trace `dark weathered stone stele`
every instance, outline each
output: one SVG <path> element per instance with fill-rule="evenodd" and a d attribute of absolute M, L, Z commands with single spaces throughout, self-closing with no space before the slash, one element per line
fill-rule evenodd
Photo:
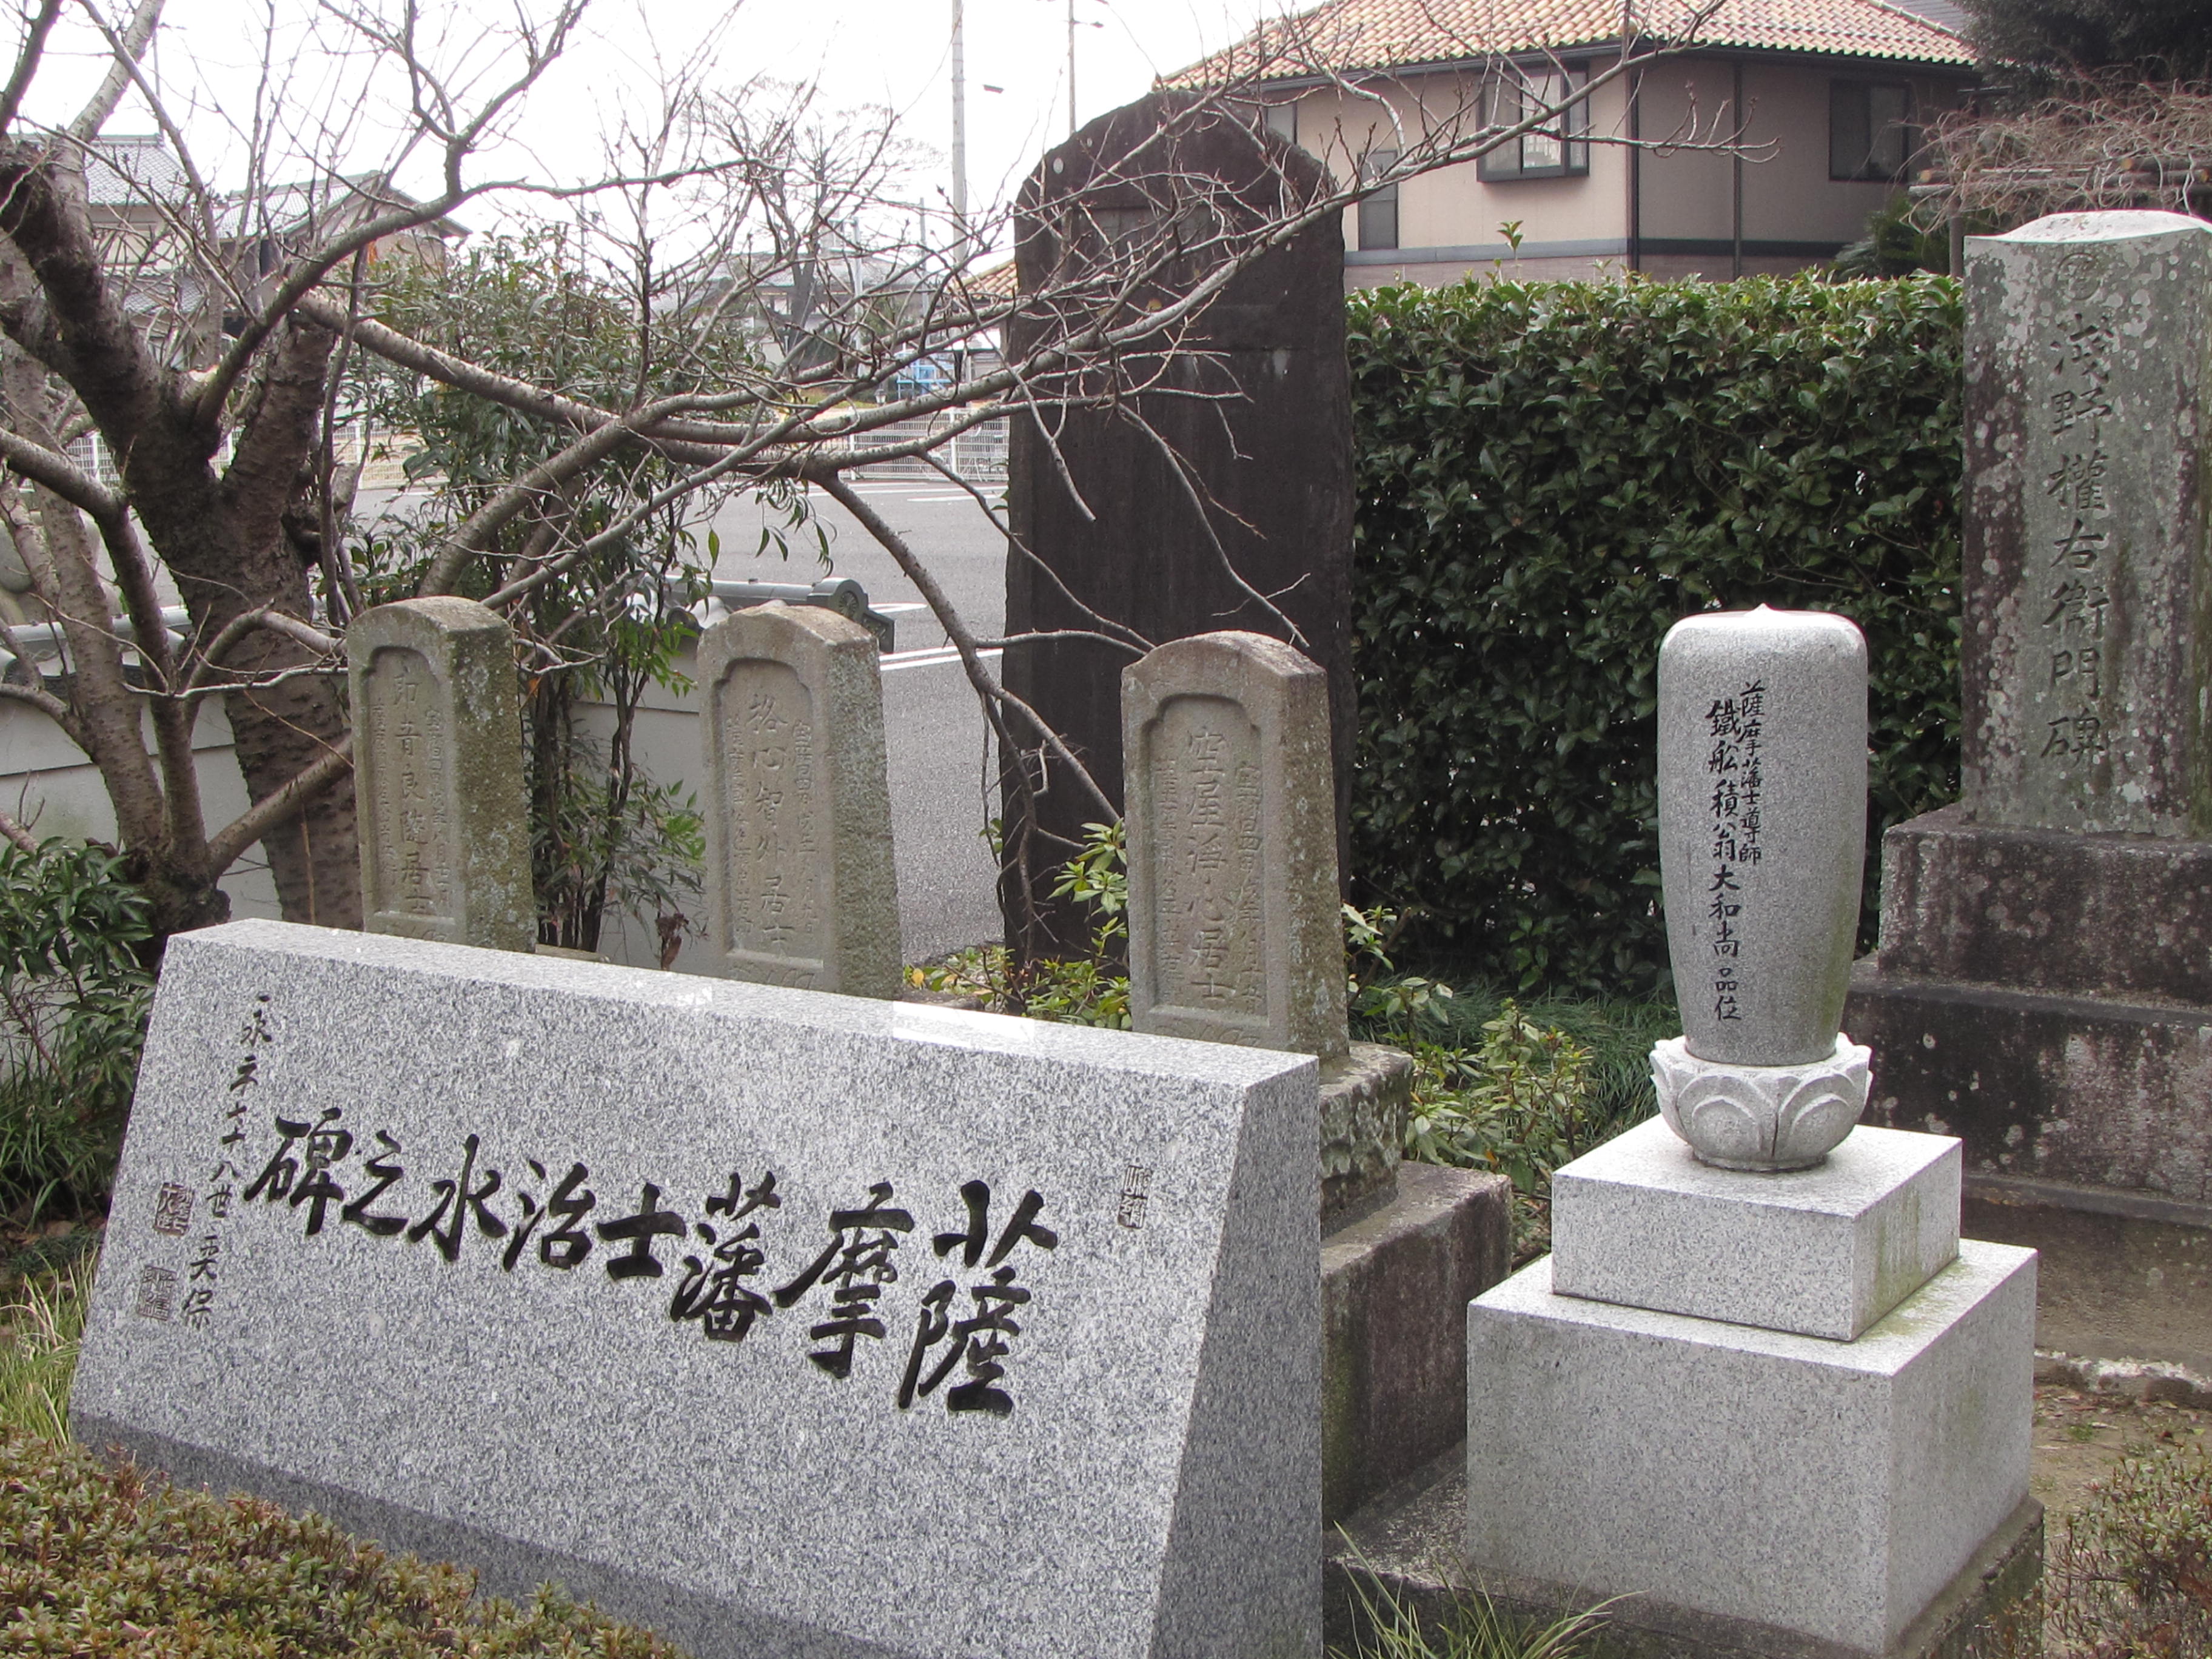
<path fill-rule="evenodd" d="M 2173 214 L 2067 214 L 1968 246 L 1962 802 L 1892 828 L 1885 836 L 1880 951 L 1856 969 L 1847 1020 L 1877 1056 L 1869 1121 L 1955 1133 L 1964 1140 L 1970 1185 L 1996 1194 L 2009 1182 L 2127 1191 L 2198 1205 L 2212 1200 L 2212 1129 L 2202 1109 L 2212 1057 L 2212 563 L 2204 482 L 2212 456 L 2212 227 Z"/>
<path fill-rule="evenodd" d="M 1193 634 L 1241 629 L 1287 640 L 1328 672 L 1339 836 L 1346 820 L 1355 701 L 1347 619 L 1352 494 L 1340 222 L 1332 214 L 1255 262 L 1171 340 L 1139 341 L 1118 364 L 1123 384 L 1140 388 L 1120 407 L 1072 408 L 1044 425 L 1020 415 L 1012 421 L 1008 515 L 1024 548 L 1008 559 L 1006 632 L 1099 631 L 1099 617 L 1125 626 L 1152 647 Z M 1218 111 L 1200 114 L 1173 94 L 1156 94 L 1100 118 L 1049 155 L 1024 186 L 1018 215 L 1017 266 L 1024 292 L 1040 295 L 1132 249 L 1162 261 L 1156 280 L 1133 289 L 1116 318 L 1125 324 L 1173 306 L 1206 266 L 1204 252 L 1180 252 L 1243 210 L 1268 211 L 1328 184 L 1314 158 Z M 1068 636 L 1009 645 L 1004 680 L 1061 734 L 1117 807 L 1121 799 L 1120 672 L 1146 647 Z M 1053 877 L 1070 848 L 1048 841 L 1032 858 L 1030 879 L 1045 933 L 1025 942 L 1017 876 L 1002 887 L 1012 943 L 1049 954 L 1088 947 L 1091 917 L 1051 899 Z M 1074 784 L 1056 781 L 1039 799 L 1040 828 L 1073 844 L 1099 811 Z M 1018 360 L 1045 326 L 1042 318 L 1018 315 L 1009 330 L 1010 355 Z"/>

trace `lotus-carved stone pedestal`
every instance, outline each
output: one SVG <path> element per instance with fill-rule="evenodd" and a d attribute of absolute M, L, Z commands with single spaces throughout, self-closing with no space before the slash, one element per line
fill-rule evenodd
<path fill-rule="evenodd" d="M 1869 1090 L 1871 1051 L 1838 1034 L 1833 1053 L 1825 1060 L 1794 1066 L 1757 1066 L 1711 1063 L 1690 1054 L 1683 1037 L 1656 1044 L 1650 1056 L 1655 1084 L 1664 1122 L 1705 1163 L 1727 1170 L 1774 1172 L 1805 1169 L 1818 1164 L 1851 1132 L 1867 1105 Z"/>

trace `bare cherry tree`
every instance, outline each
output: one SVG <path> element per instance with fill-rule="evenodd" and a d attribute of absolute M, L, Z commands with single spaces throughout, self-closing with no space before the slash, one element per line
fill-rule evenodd
<path fill-rule="evenodd" d="M 1230 404 L 1242 392 L 1209 367 L 1206 314 L 1238 272 L 1374 191 L 1537 132 L 1565 133 L 1592 92 L 1691 46 L 1711 7 L 1684 6 L 1667 37 L 1631 37 L 1614 62 L 1551 96 L 1471 40 L 1467 73 L 1413 90 L 1344 64 L 1345 46 L 1310 27 L 1263 33 L 1161 97 L 1156 134 L 1049 206 L 1058 256 L 1020 293 L 990 274 L 1007 216 L 944 227 L 915 212 L 905 155 L 886 121 L 832 118 L 804 88 L 717 83 L 709 52 L 668 68 L 657 107 L 625 118 L 596 177 L 501 176 L 491 163 L 509 122 L 578 35 L 586 0 L 545 0 L 495 30 L 416 0 L 326 0 L 300 21 L 272 18 L 252 108 L 231 118 L 247 157 L 243 185 L 221 189 L 202 167 L 189 123 L 143 68 L 162 0 L 112 13 L 98 0 L 21 0 L 15 62 L 0 95 L 0 458 L 16 482 L 0 502 L 66 672 L 25 676 L 34 642 L 0 627 L 17 665 L 0 692 L 51 717 L 100 769 L 130 861 L 165 934 L 226 914 L 217 880 L 256 842 L 266 849 L 287 916 L 345 927 L 360 921 L 340 637 L 374 559 L 349 511 L 366 376 L 404 375 L 514 424 L 511 471 L 471 480 L 407 574 L 414 592 L 469 592 L 508 614 L 714 491 L 822 492 L 843 505 L 910 577 L 956 647 L 1002 752 L 1114 809 L 1060 736 L 1006 688 L 927 563 L 848 483 L 855 469 L 902 457 L 939 458 L 958 434 L 1005 418 L 1051 431 L 1076 407 L 1139 421 L 1148 397 Z M 436 233 L 459 209 L 494 191 L 537 210 L 619 319 L 620 373 L 599 352 L 588 374 L 487 357 L 407 298 L 406 270 L 440 258 Z M 1378 115 L 1319 166 L 1293 165 L 1263 118 L 1269 82 L 1321 75 Z M 91 185 L 125 165 L 103 131 L 127 95 L 153 113 L 174 175 L 137 181 L 132 224 L 104 222 Z M 106 41 L 108 72 L 83 107 L 61 125 L 26 116 L 64 18 Z M 191 738 L 200 703 L 222 699 L 252 805 L 228 825 L 206 822 Z M 1185 163 L 1194 136 L 1231 131 L 1265 163 L 1260 188 Z M 1723 147 L 1741 118 L 1725 110 L 1653 143 Z M 629 572 L 584 599 L 605 617 L 634 609 L 643 592 Z M 1135 654 L 1151 645 L 1117 617 L 1090 616 L 1084 631 Z M 88 435 L 113 460 L 112 481 L 82 460 Z M 915 371 L 948 359 L 986 367 L 939 379 Z M 559 660 L 564 640 L 525 630 L 532 649 Z M 186 615 L 173 629 L 161 601 L 173 590 Z"/>

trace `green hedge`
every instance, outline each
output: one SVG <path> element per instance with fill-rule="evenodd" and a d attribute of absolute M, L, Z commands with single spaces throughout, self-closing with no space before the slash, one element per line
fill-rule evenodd
<path fill-rule="evenodd" d="M 1353 296 L 1349 317 L 1358 490 L 1353 612 L 1362 720 L 1352 811 L 1353 866 L 1361 898 L 1409 911 L 1408 947 L 1510 985 L 1636 994 L 1667 983 L 1655 835 L 1655 665 L 1660 639 L 1682 614 L 1761 604 L 1843 612 L 1867 632 L 1873 681 L 1869 872 L 1882 828 L 1956 796 L 1958 762 L 1958 596 L 1962 309 L 1954 282 L 1926 277 L 1835 285 L 1808 278 L 1536 284 L 1482 280 L 1438 291 L 1400 287 Z"/>

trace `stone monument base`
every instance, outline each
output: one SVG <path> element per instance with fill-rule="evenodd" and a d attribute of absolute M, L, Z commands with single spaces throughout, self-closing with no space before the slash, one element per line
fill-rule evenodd
<path fill-rule="evenodd" d="M 1458 1442 L 1465 1431 L 1468 1369 L 1464 1311 L 1470 1299 L 1504 1279 L 1511 1263 L 1510 1184 L 1506 1177 L 1408 1162 L 1399 1166 L 1392 1200 L 1322 1239 L 1323 1522 L 1334 1522 Z"/>
<path fill-rule="evenodd" d="M 1961 1240 L 1959 1259 L 1851 1342 L 1832 1340 L 1554 1295 L 1548 1258 L 1478 1298 L 1469 1310 L 1469 1370 L 1486 1380 L 1468 1401 L 1468 1553 L 1474 1576 L 1573 1587 L 1591 1602 L 1618 1595 L 1810 1638 L 1833 1653 L 1887 1659 L 1926 1609 L 2027 1498 L 2033 1410 L 2033 1252 Z"/>
<path fill-rule="evenodd" d="M 1322 1224 L 1325 1232 L 1347 1224 L 1392 1200 L 1404 1141 L 1412 1087 L 1413 1058 L 1402 1050 L 1377 1044 L 1353 1043 L 1343 1059 L 1324 1061 L 1321 1068 Z"/>
<path fill-rule="evenodd" d="M 1465 1449 L 1456 1447 L 1358 1511 L 1329 1535 L 1324 1552 L 1325 1639 L 1347 1652 L 1397 1607 L 1417 1618 L 1425 1632 L 1439 1638 L 1475 1581 L 1457 1565 L 1466 1528 Z M 2043 1506 L 2032 1498 L 2022 1500 L 1881 1659 L 1985 1659 L 1991 1654 L 2039 1652 L 2044 1538 Z M 1779 1629 L 1665 1605 L 1645 1596 L 1626 1596 L 1606 1609 L 1603 1632 L 1585 1649 L 1589 1659 L 1863 1659 L 1857 1652 Z M 1554 1585 L 1485 1577 L 1479 1585 L 1503 1613 L 1547 1620 L 1590 1607 L 1600 1598 Z M 2015 1631 L 2023 1637 L 2016 1650 L 2004 1644 Z"/>
<path fill-rule="evenodd" d="M 1880 951 L 1856 966 L 1845 1017 L 1850 1029 L 1878 1055 L 1869 1121 L 1960 1136 L 1968 1173 L 2023 1177 L 2212 1204 L 2212 1124 L 2198 1109 L 2212 1074 L 2212 841 L 2112 834 L 2088 835 L 1975 823 L 1955 805 L 1898 824 L 1885 834 Z"/>
<path fill-rule="evenodd" d="M 1846 1017 L 1880 1057 L 1879 1079 L 1869 1108 L 1869 1121 L 1960 1137 L 1969 1170 L 2142 1193 L 2196 1204 L 2212 1200 L 2212 1121 L 2200 1109 L 2212 1072 L 2212 1007 L 2130 1001 L 2111 997 L 2026 992 L 2002 986 L 1905 978 L 1879 956 L 1856 966 Z"/>

